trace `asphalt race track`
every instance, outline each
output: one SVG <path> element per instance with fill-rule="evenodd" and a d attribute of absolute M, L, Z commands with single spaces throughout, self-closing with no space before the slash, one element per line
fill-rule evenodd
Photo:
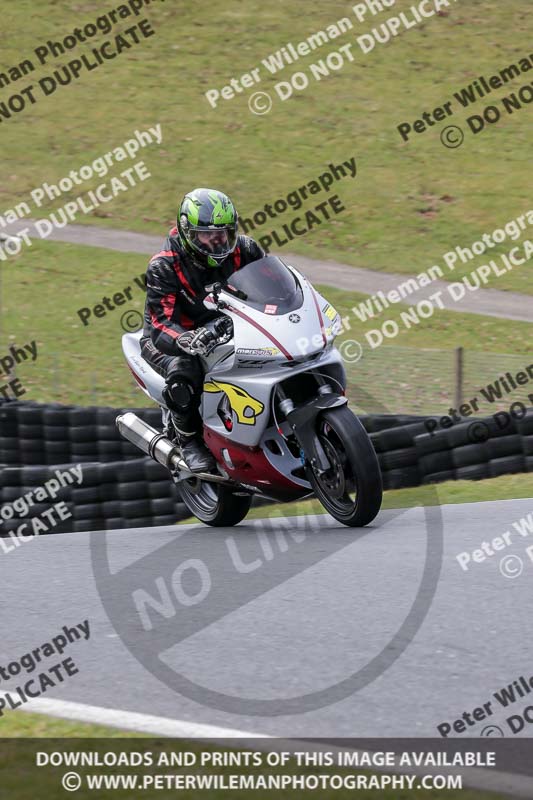
<path fill-rule="evenodd" d="M 0 663 L 8 663 L 56 635 L 62 626 L 90 620 L 91 639 L 73 643 L 64 653 L 73 657 L 80 672 L 45 696 L 279 736 L 356 737 L 438 737 L 437 725 L 454 720 L 491 699 L 493 693 L 523 675 L 528 678 L 533 672 L 530 642 L 533 564 L 525 552 L 529 540 L 516 534 L 516 544 L 463 571 L 455 558 L 459 552 L 471 551 L 503 533 L 532 508 L 528 499 L 442 506 L 444 543 L 441 575 L 433 552 L 418 604 L 430 608 L 418 631 L 408 631 L 403 640 L 388 644 L 405 619 L 420 586 L 426 551 L 426 516 L 422 508 L 382 512 L 373 526 L 356 532 L 339 525 L 326 516 L 313 519 L 321 526 L 301 535 L 304 518 L 292 518 L 296 538 L 279 535 L 280 525 L 241 524 L 238 528 L 213 530 L 198 526 L 41 536 L 0 557 L 4 627 Z M 156 578 L 170 585 L 169 576 L 187 560 L 202 561 L 209 571 L 210 588 L 204 599 L 187 608 L 173 596 L 176 612 L 169 618 L 153 611 L 154 630 L 146 633 L 131 601 L 131 592 L 142 587 L 155 593 Z M 127 650 L 107 616 L 95 585 L 90 550 L 98 572 L 106 537 L 112 574 L 101 591 L 121 633 L 140 643 L 139 658 L 151 668 L 150 659 L 186 677 L 196 699 L 204 688 L 236 705 L 233 713 L 203 705 L 179 694 L 156 678 Z M 384 650 L 395 659 L 387 670 L 362 688 L 338 700 L 339 685 Z M 527 697 L 509 709 L 495 708 L 491 717 L 470 727 L 464 736 L 478 736 L 488 722 L 505 728 L 505 718 L 527 704 Z M 193 568 L 181 572 L 184 597 L 200 597 L 200 578 Z M 501 557 L 512 553 L 522 557 L 523 574 L 505 578 L 500 569 Z M 266 714 L 238 713 L 239 702 L 271 702 Z M 298 694 L 317 697 L 317 709 L 298 714 Z M 5 692 L 18 681 L 14 679 L 1 687 Z M 433 600 L 431 584 L 439 578 Z M 280 706 L 294 710 L 280 715 Z M 430 526 L 429 538 L 438 536 Z"/>

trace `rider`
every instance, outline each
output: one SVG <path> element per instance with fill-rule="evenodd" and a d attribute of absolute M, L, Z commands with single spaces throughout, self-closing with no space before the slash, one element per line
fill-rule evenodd
<path fill-rule="evenodd" d="M 202 304 L 207 294 L 206 286 L 227 279 L 233 272 L 265 255 L 260 246 L 250 237 L 238 234 L 238 215 L 230 199 L 220 191 L 198 188 L 185 195 L 178 210 L 177 227 L 171 228 L 162 251 L 151 257 L 146 276 L 147 292 L 141 348 L 143 356 L 157 372 L 167 378 L 163 396 L 172 416 L 172 422 L 183 457 L 191 471 L 201 472 L 212 469 L 215 464 L 214 458 L 203 442 L 201 417 L 199 411 L 204 375 L 204 370 L 198 356 L 205 353 L 214 336 L 203 324 L 217 316 Z"/>

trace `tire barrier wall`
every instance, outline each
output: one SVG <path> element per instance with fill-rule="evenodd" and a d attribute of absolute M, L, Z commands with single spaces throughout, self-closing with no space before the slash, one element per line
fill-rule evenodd
<path fill-rule="evenodd" d="M 533 408 L 529 408 L 522 418 L 518 419 L 505 412 L 483 419 L 472 418 L 467 422 L 458 423 L 449 428 L 428 432 L 422 418 L 415 422 L 402 422 L 371 435 L 382 469 L 384 488 L 391 489 L 462 479 L 476 480 L 509 474 L 533 471 Z"/>
<path fill-rule="evenodd" d="M 140 458 L 102 464 L 82 464 L 83 482 L 79 485 L 73 484 L 62 487 L 53 499 L 48 498 L 46 502 L 33 502 L 27 513 L 16 513 L 12 518 L 4 520 L 0 528 L 0 537 L 18 529 L 21 524 L 28 523 L 25 534 L 31 534 L 33 521 L 57 503 L 64 503 L 70 515 L 67 519 L 46 529 L 46 521 L 41 521 L 38 532 L 60 533 L 75 531 L 105 530 L 162 525 L 171 525 L 190 515 L 181 501 L 178 489 L 169 478 L 167 470 L 149 458 Z M 56 478 L 56 471 L 67 471 L 70 465 L 7 467 L 0 469 L 0 506 L 10 504 Z"/>
<path fill-rule="evenodd" d="M 127 459 L 139 459 L 140 451 L 120 436 L 115 424 L 116 416 L 120 413 L 119 409 L 99 407 L 84 407 L 15 402 L 0 404 L 0 463 L 14 466 L 51 465 L 74 463 L 93 463 L 120 462 Z M 162 419 L 158 408 L 131 409 L 150 425 L 158 428 Z"/>
<path fill-rule="evenodd" d="M 62 487 L 54 501 L 33 504 L 29 512 L 1 521 L 0 536 L 6 536 L 23 522 L 38 516 L 55 502 L 63 501 L 72 517 L 52 527 L 51 532 L 100 530 L 172 524 L 190 515 L 180 501 L 179 491 L 169 478 L 167 471 L 149 458 L 139 457 L 139 451 L 120 436 L 115 425 L 116 416 L 126 410 L 132 410 L 153 427 L 159 427 L 161 417 L 158 408 L 122 409 L 52 405 L 10 401 L 0 404 L 0 506 L 10 503 L 55 477 L 55 469 L 66 469 L 73 464 L 82 464 L 83 482 Z M 361 416 L 361 420 L 372 439 L 380 463 L 385 489 L 393 489 L 457 479 L 479 479 L 517 472 L 533 471 L 533 408 L 524 418 L 516 420 L 511 418 L 503 428 L 492 418 L 459 423 L 450 428 L 428 433 L 424 423 L 425 417 L 394 415 Z"/>
<path fill-rule="evenodd" d="M 122 409 L 15 402 L 0 403 L 0 507 L 11 503 L 55 478 L 56 470 L 66 471 L 72 464 L 81 464 L 83 479 L 80 485 L 73 484 L 62 487 L 55 498 L 42 503 L 33 503 L 27 514 L 17 514 L 0 524 L 0 537 L 8 535 L 23 523 L 33 520 L 56 503 L 63 502 L 72 516 L 44 532 L 57 533 L 75 531 L 103 530 L 173 524 L 191 515 L 181 501 L 178 488 L 172 482 L 166 469 L 149 458 L 142 456 L 137 448 L 120 436 L 115 424 L 116 416 L 124 410 L 132 410 L 151 426 L 160 427 L 161 414 L 158 408 Z"/>

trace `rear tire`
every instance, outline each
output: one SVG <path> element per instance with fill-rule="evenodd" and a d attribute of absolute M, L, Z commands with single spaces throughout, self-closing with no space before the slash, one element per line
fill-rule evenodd
<path fill-rule="evenodd" d="M 177 485 L 183 502 L 190 512 L 202 522 L 213 527 L 223 527 L 236 525 L 244 519 L 248 513 L 252 502 L 252 495 L 237 495 L 226 487 L 196 478 L 182 481 Z"/>
<path fill-rule="evenodd" d="M 307 473 L 316 495 L 328 513 L 338 521 L 350 527 L 361 527 L 371 522 L 379 512 L 382 500 L 382 478 L 378 460 L 371 441 L 361 422 L 347 407 L 343 407 L 325 411 L 318 417 L 316 433 L 333 467 L 322 476 L 316 475 L 310 466 L 307 467 Z"/>

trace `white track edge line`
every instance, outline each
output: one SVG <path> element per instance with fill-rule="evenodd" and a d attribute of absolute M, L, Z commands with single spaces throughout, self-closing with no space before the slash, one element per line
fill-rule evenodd
<path fill-rule="evenodd" d="M 200 739 L 212 742 L 230 739 L 250 739 L 267 740 L 263 742 L 257 741 L 256 750 L 270 750 L 274 741 L 290 752 L 311 746 L 315 749 L 325 752 L 334 752 L 346 750 L 362 753 L 363 751 L 348 747 L 336 746 L 295 739 L 289 740 L 267 734 L 258 733 L 163 717 L 55 699 L 47 699 L 39 698 L 28 702 L 20 710 L 27 712 L 74 720 L 159 736 L 186 739 Z M 494 793 L 503 792 L 514 797 L 530 800 L 533 794 L 533 776 L 508 773 L 487 768 L 466 768 L 462 771 L 465 786 Z M 395 773 L 426 775 L 431 774 L 431 768 L 395 768 Z M 447 767 L 437 767 L 438 774 L 459 774 L 459 768 Z M 389 772 L 386 767 L 373 766 L 365 769 L 383 772 Z M 6 692 L 0 691 L 0 697 L 5 696 Z"/>

